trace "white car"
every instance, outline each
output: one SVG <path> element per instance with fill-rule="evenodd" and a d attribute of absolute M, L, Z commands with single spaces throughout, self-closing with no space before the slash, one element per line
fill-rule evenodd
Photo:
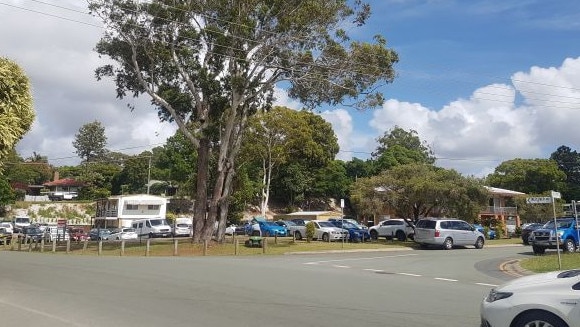
<path fill-rule="evenodd" d="M 192 225 L 187 223 L 176 223 L 173 229 L 173 236 L 176 237 L 188 237 L 192 235 Z"/>
<path fill-rule="evenodd" d="M 108 240 L 134 240 L 138 239 L 138 235 L 134 228 L 129 228 L 125 227 L 127 228 L 120 228 L 111 230 L 111 234 L 108 236 Z"/>
<path fill-rule="evenodd" d="M 330 241 L 343 240 L 347 240 L 349 235 L 349 231 L 335 226 L 335 225 L 328 221 L 323 221 L 313 220 L 309 222 L 314 223 L 315 229 L 314 239 L 321 240 L 326 242 Z"/>
<path fill-rule="evenodd" d="M 580 327 L 580 269 L 574 270 L 558 271 L 522 277 L 504 284 L 491 290 L 480 304 L 481 327 Z"/>
<path fill-rule="evenodd" d="M 400 241 L 406 241 L 408 238 L 413 239 L 415 231 L 413 227 L 410 222 L 408 222 L 403 219 L 394 218 L 382 221 L 377 225 L 370 227 L 369 231 L 371 238 L 376 240 L 380 237 L 384 237 L 387 239 L 391 239 L 396 238 Z"/>
<path fill-rule="evenodd" d="M 13 234 L 13 227 L 12 223 L 8 222 L 1 222 L 0 225 L 0 227 L 5 228 L 7 233 Z"/>

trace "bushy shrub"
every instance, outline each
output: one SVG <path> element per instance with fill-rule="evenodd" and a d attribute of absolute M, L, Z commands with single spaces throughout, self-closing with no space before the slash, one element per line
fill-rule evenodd
<path fill-rule="evenodd" d="M 315 233 L 315 228 L 314 223 L 310 222 L 309 221 L 306 225 L 306 238 L 307 242 L 311 242 L 313 240 Z"/>

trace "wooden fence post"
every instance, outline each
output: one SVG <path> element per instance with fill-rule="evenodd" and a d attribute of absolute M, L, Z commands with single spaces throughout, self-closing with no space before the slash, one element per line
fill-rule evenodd
<path fill-rule="evenodd" d="M 174 239 L 173 250 L 173 254 L 174 256 L 178 256 L 178 239 Z"/>
<path fill-rule="evenodd" d="M 146 254 L 144 255 L 149 256 L 150 254 L 150 240 L 151 239 L 147 238 L 146 245 Z"/>
<path fill-rule="evenodd" d="M 123 240 L 125 239 L 121 240 L 121 245 L 120 256 L 124 256 L 125 252 L 125 240 Z"/>

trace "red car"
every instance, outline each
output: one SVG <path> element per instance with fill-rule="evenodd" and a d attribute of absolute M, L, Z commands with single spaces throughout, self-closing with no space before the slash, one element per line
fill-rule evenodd
<path fill-rule="evenodd" d="M 87 232 L 82 228 L 70 228 L 69 230 L 69 234 L 72 241 L 84 241 L 84 240 L 89 238 L 89 236 Z"/>

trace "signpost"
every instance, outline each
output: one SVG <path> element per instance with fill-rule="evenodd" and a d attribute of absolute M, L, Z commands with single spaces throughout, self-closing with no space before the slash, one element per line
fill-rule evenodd
<path fill-rule="evenodd" d="M 555 228 L 556 235 L 556 243 L 559 269 L 561 270 L 561 260 L 559 242 L 559 237 L 557 233 L 557 224 L 555 204 L 555 199 L 561 199 L 561 192 L 551 191 L 550 196 L 546 197 L 526 197 L 526 203 L 531 204 L 547 204 L 551 203 L 553 207 L 553 216 Z"/>

